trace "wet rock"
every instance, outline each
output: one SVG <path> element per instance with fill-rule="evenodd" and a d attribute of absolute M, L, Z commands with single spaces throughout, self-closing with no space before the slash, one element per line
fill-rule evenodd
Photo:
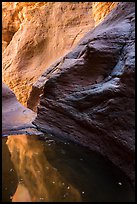
<path fill-rule="evenodd" d="M 27 134 L 28 130 L 28 129 L 35 128 L 35 127 L 32 123 L 32 122 L 36 116 L 36 115 L 33 111 L 26 108 L 21 105 L 17 100 L 15 95 L 8 87 L 8 86 L 3 83 L 2 84 L 2 134 L 5 135 L 9 135 L 17 133 L 26 132 Z"/>
<path fill-rule="evenodd" d="M 50 67 L 42 76 L 37 83 L 37 85 L 44 89 L 41 97 L 36 119 L 34 120 L 34 124 L 38 126 L 42 130 L 60 137 L 64 137 L 77 142 L 97 152 L 98 152 L 111 161 L 124 172 L 134 185 L 134 159 L 135 143 L 134 138 L 135 134 L 134 130 L 135 122 L 134 116 L 135 104 L 135 80 L 134 76 L 135 68 L 135 27 L 134 23 L 135 15 L 135 6 L 134 2 L 121 2 L 105 19 L 102 23 L 85 35 L 78 45 L 73 50 Z"/>

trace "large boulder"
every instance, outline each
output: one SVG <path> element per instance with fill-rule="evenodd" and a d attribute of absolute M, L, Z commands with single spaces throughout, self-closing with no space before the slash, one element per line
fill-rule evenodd
<path fill-rule="evenodd" d="M 34 124 L 38 126 L 42 130 L 60 137 L 64 137 L 77 142 L 99 153 L 111 161 L 122 170 L 134 184 L 134 155 L 135 145 L 134 138 L 135 134 L 134 130 L 135 122 L 134 116 L 135 104 L 135 83 L 134 74 L 135 70 L 135 26 L 134 22 L 135 18 L 135 2 L 120 2 L 117 7 L 113 9 L 103 22 L 98 25 L 95 29 L 86 34 L 86 35 L 72 51 L 60 59 L 47 70 L 41 77 L 37 83 L 37 86 L 44 88 L 44 92 L 40 99 L 40 103 Z"/>

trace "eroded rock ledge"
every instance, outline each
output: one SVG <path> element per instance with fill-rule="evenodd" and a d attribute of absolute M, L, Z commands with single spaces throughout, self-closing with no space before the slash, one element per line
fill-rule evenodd
<path fill-rule="evenodd" d="M 36 127 L 32 124 L 32 121 L 35 119 L 36 115 L 33 111 L 28 109 L 23 106 L 18 102 L 14 93 L 10 90 L 6 84 L 2 83 L 2 135 L 6 136 L 8 135 L 17 134 L 28 133 L 33 132 Z M 37 134 L 37 131 L 36 132 Z"/>
<path fill-rule="evenodd" d="M 135 86 L 134 82 L 135 60 L 135 27 L 134 23 L 135 15 L 135 6 L 134 2 L 121 2 L 106 18 L 102 23 L 97 26 L 94 30 L 89 32 L 72 51 L 52 65 L 42 76 L 37 83 L 37 86 L 44 87 L 44 93 L 41 97 L 36 119 L 34 120 L 34 124 L 44 131 L 58 136 L 67 138 L 77 142 L 101 154 L 123 170 L 123 171 L 134 184 L 134 134 L 134 110 L 135 106 L 134 91 Z"/>

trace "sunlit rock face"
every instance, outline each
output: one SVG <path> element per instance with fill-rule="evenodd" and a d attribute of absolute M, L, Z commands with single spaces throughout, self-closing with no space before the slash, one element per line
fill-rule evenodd
<path fill-rule="evenodd" d="M 96 13 L 93 11 L 95 6 L 95 11 L 96 11 L 99 5 L 100 8 L 100 2 L 97 2 L 97 7 L 95 2 L 93 6 L 91 2 L 21 2 L 3 2 L 3 23 L 2 34 L 3 50 L 4 50 L 2 58 L 3 64 L 3 81 L 13 90 L 16 95 L 18 100 L 24 105 L 26 105 L 32 85 L 47 68 L 50 65 L 57 59 L 65 54 L 73 48 L 84 35 L 88 31 L 94 28 L 96 24 L 94 18 Z M 102 11 L 100 10 L 102 14 L 101 15 L 98 20 L 104 19 L 108 12 L 106 12 L 107 7 L 103 7 Z M 107 5 L 107 2 L 103 2 L 102 6 Z"/>
<path fill-rule="evenodd" d="M 36 9 L 41 6 L 45 4 L 44 2 L 2 2 L 2 46 L 3 52 L 12 39 L 13 36 L 18 30 L 23 21 L 28 20 L 31 18 L 32 18 L 33 12 L 35 12 L 35 8 Z"/>
<path fill-rule="evenodd" d="M 113 8 L 115 8 L 118 2 L 92 2 L 93 12 L 93 13 L 95 24 L 96 27 L 109 13 Z"/>
<path fill-rule="evenodd" d="M 37 116 L 34 122 L 40 128 L 48 132 L 62 137 L 69 138 L 84 145 L 106 157 L 121 169 L 134 184 L 134 158 L 135 144 L 134 137 L 135 133 L 134 129 L 135 123 L 134 113 L 135 109 L 135 80 L 134 76 L 135 68 L 135 26 L 134 22 L 135 18 L 135 6 L 134 2 L 127 3 L 122 1 L 105 19 L 102 23 L 85 35 L 78 45 L 73 50 L 52 66 L 44 73 L 37 83 L 37 86 L 42 86 L 43 82 L 44 93 L 41 97 L 39 106 Z"/>

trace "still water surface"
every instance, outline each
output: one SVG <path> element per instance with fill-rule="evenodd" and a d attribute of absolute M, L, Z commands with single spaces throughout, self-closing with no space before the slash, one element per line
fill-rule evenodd
<path fill-rule="evenodd" d="M 47 202 L 45 201 L 53 202 L 75 202 L 79 201 L 84 202 L 134 202 L 134 191 L 131 185 L 120 171 L 113 167 L 106 161 L 94 153 L 90 152 L 85 148 L 69 142 L 63 142 L 54 138 L 53 136 L 43 135 L 42 137 L 34 135 L 14 135 L 2 138 L 2 202 Z"/>

